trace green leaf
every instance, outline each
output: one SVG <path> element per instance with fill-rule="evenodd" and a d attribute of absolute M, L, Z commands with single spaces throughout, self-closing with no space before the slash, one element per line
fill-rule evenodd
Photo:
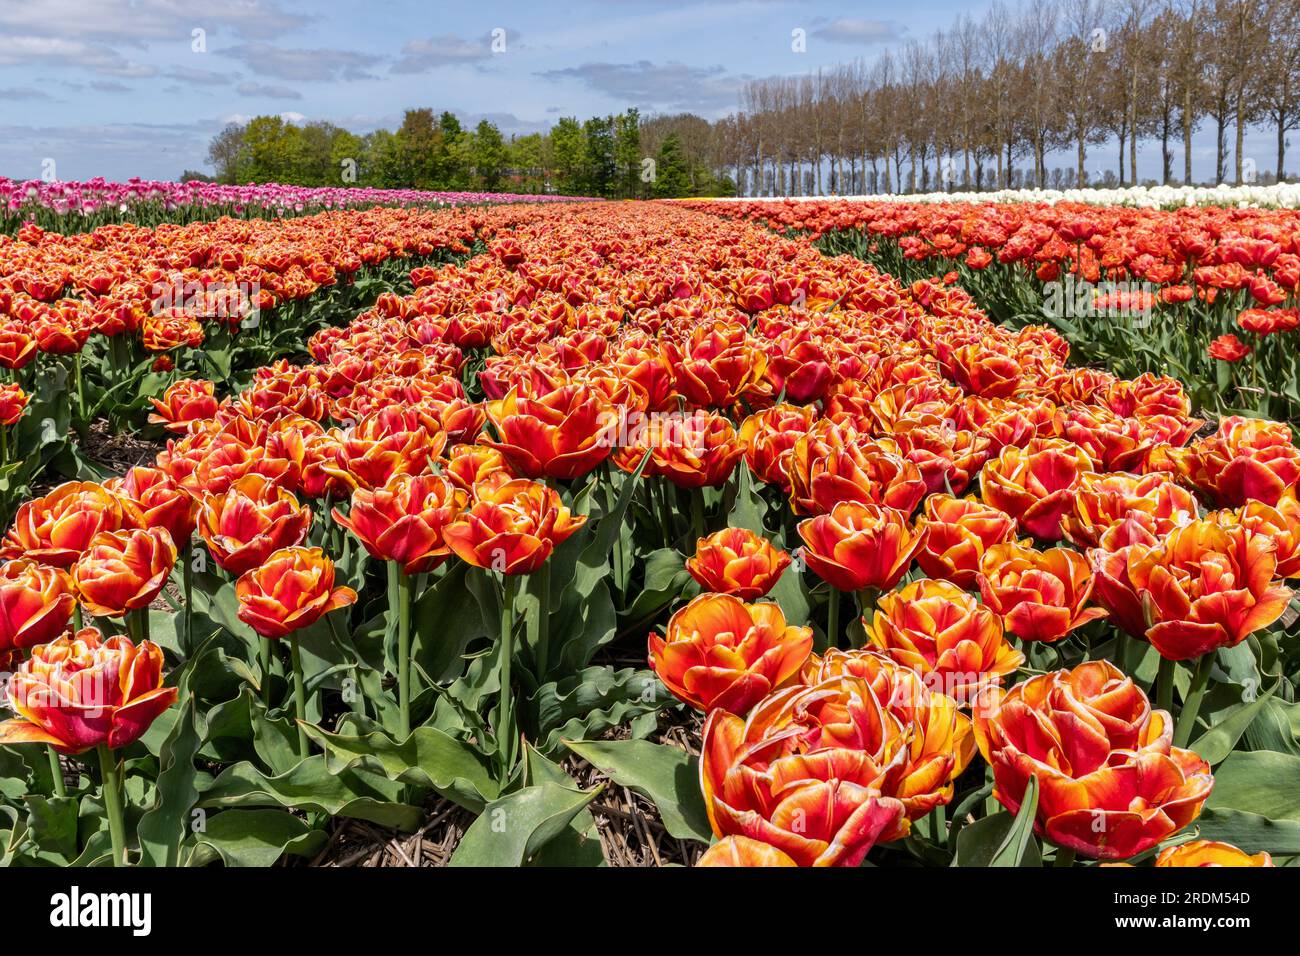
<path fill-rule="evenodd" d="M 358 736 L 329 733 L 313 725 L 306 725 L 307 735 L 326 751 L 326 767 L 332 775 L 352 769 L 360 769 L 379 774 L 390 780 L 432 788 L 459 805 L 476 812 L 499 794 L 499 786 L 478 751 L 440 730 L 426 726 L 416 728 L 406 740 L 398 743 L 379 730 Z"/>
<path fill-rule="evenodd" d="M 1005 811 L 999 811 L 968 824 L 957 835 L 953 867 L 1036 867 L 1042 865 L 1037 843 L 1033 838 L 1033 824 L 1037 801 L 1037 777 L 1031 777 L 1019 811 L 1014 817 Z"/>
<path fill-rule="evenodd" d="M 488 635 L 479 606 L 465 585 L 469 565 L 457 561 L 446 574 L 422 593 L 412 606 L 412 656 L 420 671 L 436 682 L 448 681 L 460 676 L 464 670 L 463 654 L 472 640 Z"/>
<path fill-rule="evenodd" d="M 548 781 L 512 793 L 490 803 L 465 833 L 449 862 L 449 866 L 520 866 L 531 860 L 552 840 L 561 835 L 602 789 L 583 791 Z"/>
<path fill-rule="evenodd" d="M 546 843 L 530 862 L 535 866 L 556 866 L 595 867 L 607 865 L 598 828 L 591 810 L 584 808 L 570 822 L 567 830 Z M 525 751 L 529 784 L 549 783 L 576 790 L 580 788 L 559 765 L 547 759 L 531 746 Z"/>
<path fill-rule="evenodd" d="M 1227 758 L 1242 736 L 1254 721 L 1259 713 L 1270 698 L 1272 693 L 1272 688 L 1266 695 L 1234 710 L 1191 743 L 1191 749 L 1212 765 L 1217 765 Z"/>
<path fill-rule="evenodd" d="M 227 768 L 201 792 L 199 805 L 206 808 L 282 807 L 366 820 L 380 825 L 409 831 L 417 826 L 421 816 L 419 808 L 406 805 L 400 798 L 399 787 L 386 778 L 350 771 L 330 773 L 324 755 L 313 755 L 279 776 L 267 776 L 249 762 L 236 763 Z"/>
<path fill-rule="evenodd" d="M 1300 822 L 1300 757 L 1271 751 L 1237 751 L 1230 754 L 1214 773 L 1215 784 L 1206 804 L 1207 808 L 1218 810 L 1238 810 L 1260 815 L 1275 821 L 1285 820 Z"/>
<path fill-rule="evenodd" d="M 565 740 L 565 746 L 621 786 L 625 786 L 647 798 L 657 807 L 666 830 L 672 837 L 708 843 L 713 837 L 699 783 L 698 758 L 678 748 L 643 740 L 594 741 L 582 742 Z"/>
<path fill-rule="evenodd" d="M 197 729 L 194 698 L 189 697 L 159 753 L 160 772 L 157 781 L 156 803 L 142 817 L 137 828 L 142 866 L 177 866 L 180 861 L 180 849 L 189 831 L 189 815 L 198 795 L 194 760 L 201 743 Z"/>
<path fill-rule="evenodd" d="M 194 851 L 188 861 L 190 865 L 202 865 L 218 857 L 228 867 L 270 867 L 286 853 L 304 856 L 317 852 L 326 841 L 326 833 L 310 828 L 306 823 L 284 810 L 257 809 L 253 810 L 229 810 L 213 816 L 208 820 L 205 831 L 194 835 Z"/>
<path fill-rule="evenodd" d="M 728 517 L 728 526 L 745 529 L 766 538 L 769 534 L 764 525 L 764 517 L 766 510 L 766 504 L 755 490 L 753 479 L 747 464 L 743 463 L 736 470 L 737 481 L 735 499 Z"/>
<path fill-rule="evenodd" d="M 1230 843 L 1248 853 L 1268 852 L 1275 855 L 1300 855 L 1300 822 L 1289 820 L 1274 821 L 1263 815 L 1239 810 L 1206 808 L 1194 824 L 1200 838 Z"/>

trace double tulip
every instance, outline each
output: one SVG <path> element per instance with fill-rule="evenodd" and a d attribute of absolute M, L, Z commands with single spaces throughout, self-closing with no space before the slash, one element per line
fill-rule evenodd
<path fill-rule="evenodd" d="M 1014 543 L 994 545 L 984 556 L 978 581 L 984 604 L 1002 617 L 1006 629 L 1026 641 L 1056 642 L 1076 628 L 1107 615 L 1103 608 L 1085 608 L 1093 589 L 1092 573 L 1087 560 L 1081 553 L 1063 548 L 1053 548 L 1042 551 Z"/>
<path fill-rule="evenodd" d="M 767 540 L 746 529 L 730 527 L 698 540 L 696 553 L 684 563 L 691 576 L 707 591 L 732 595 L 745 601 L 752 601 L 768 593 L 776 584 L 791 561 L 788 554 L 776 548 Z"/>
<path fill-rule="evenodd" d="M 13 674 L 8 685 L 9 704 L 18 717 L 0 724 L 0 744 L 42 743 L 50 745 L 63 754 L 78 754 L 101 745 L 111 748 L 122 748 L 140 738 L 154 720 L 177 700 L 177 688 L 162 686 L 163 653 L 159 647 L 148 640 L 137 645 L 121 635 L 104 639 L 97 629 L 85 628 L 34 648 L 31 657 Z"/>
<path fill-rule="evenodd" d="M 937 494 L 926 498 L 922 514 L 917 520 L 917 530 L 925 535 L 924 544 L 916 554 L 917 564 L 929 577 L 948 581 L 965 589 L 975 589 L 983 556 L 993 546 L 1013 541 L 1016 533 L 1016 522 L 1009 515 L 974 498 L 957 498 L 951 495 Z"/>
<path fill-rule="evenodd" d="M 477 486 L 475 499 L 459 517 L 442 530 L 446 545 L 463 560 L 472 565 L 512 575 L 529 574 L 539 569 L 559 544 L 566 540 L 586 522 L 586 515 L 572 515 L 556 491 L 543 484 L 523 479 L 517 479 L 494 486 Z"/>
<path fill-rule="evenodd" d="M 236 581 L 235 591 L 239 604 L 237 617 L 264 638 L 277 639 L 309 626 L 331 611 L 355 603 L 357 594 L 349 587 L 335 587 L 335 571 L 333 563 L 320 549 L 294 546 L 274 552 L 260 565 L 247 571 Z"/>
<path fill-rule="evenodd" d="M 931 685 L 966 705 L 984 689 L 998 684 L 1005 675 L 1014 672 L 1024 661 L 1024 655 L 1005 641 L 1002 620 L 989 608 L 950 582 L 921 579 L 898 591 L 881 596 L 872 620 L 865 622 L 870 643 L 896 661 L 921 673 Z"/>
<path fill-rule="evenodd" d="M 1036 677 L 1005 692 L 995 688 L 984 694 L 975 710 L 975 732 L 980 750 L 994 771 L 994 796 L 1012 813 L 1019 811 L 1030 777 L 1037 777 L 1039 791 L 1034 830 L 1043 838 L 1086 857 L 1107 860 L 1125 859 L 1148 850 L 1191 823 L 1198 815 L 1214 784 L 1208 764 L 1193 752 L 1171 746 L 1172 726 L 1168 712 L 1152 709 L 1144 692 L 1108 661 L 1100 660 Z"/>
<path fill-rule="evenodd" d="M 176 562 L 177 552 L 169 532 L 162 527 L 101 533 L 93 538 L 72 569 L 72 575 L 81 604 L 93 615 L 116 617 L 148 607 L 161 591 Z"/>
<path fill-rule="evenodd" d="M 59 569 L 38 564 L 28 559 L 16 559 L 0 565 L 0 655 L 49 642 L 63 632 L 72 616 L 76 601 L 72 581 L 67 573 Z"/>
<path fill-rule="evenodd" d="M 1008 446 L 985 464 L 980 477 L 981 496 L 984 501 L 1014 517 L 1025 533 L 1044 541 L 1058 541 L 1062 536 L 1062 518 L 1073 506 L 1075 494 L 1084 475 L 1094 471 L 1092 460 L 1082 448 L 1071 443 L 1053 439 L 1034 439 L 1024 448 Z"/>
<path fill-rule="evenodd" d="M 842 591 L 858 591 L 870 588 L 888 590 L 899 582 L 926 539 L 926 531 L 913 529 L 903 511 L 846 501 L 836 505 L 829 512 L 800 522 L 798 530 L 804 544 L 802 553 L 807 566 L 835 588 Z"/>
<path fill-rule="evenodd" d="M 398 475 L 393 476 L 383 488 L 375 490 L 359 488 L 353 492 L 350 511 L 346 516 L 334 509 L 334 521 L 352 532 L 372 556 L 379 560 L 399 562 L 407 575 L 427 572 L 440 565 L 451 551 L 443 540 L 443 530 L 466 506 L 469 496 L 445 477 L 433 475 Z"/>
<path fill-rule="evenodd" d="M 813 640 L 811 627 L 788 626 L 779 605 L 770 602 L 748 604 L 728 594 L 701 594 L 672 616 L 663 637 L 652 633 L 649 638 L 649 660 L 657 676 L 676 697 L 705 713 L 719 708 L 743 715 L 749 711 L 757 702 L 798 674 L 811 652 Z"/>
<path fill-rule="evenodd" d="M 1088 553 L 1093 567 L 1097 597 L 1120 627 L 1135 637 L 1146 637 L 1166 660 L 1186 660 L 1241 643 L 1248 635 L 1275 622 L 1283 614 L 1292 595 L 1291 589 L 1275 583 L 1278 565 L 1275 542 L 1267 535 L 1257 534 L 1240 525 L 1222 525 L 1203 519 L 1175 530 L 1153 545 L 1134 544 L 1110 554 L 1097 549 Z"/>
<path fill-rule="evenodd" d="M 614 407 L 603 401 L 598 392 L 584 385 L 570 384 L 534 397 L 522 395 L 514 388 L 502 399 L 488 404 L 487 413 L 500 439 L 496 441 L 484 440 L 485 444 L 499 451 L 516 474 L 532 479 L 551 478 L 568 480 L 588 474 L 611 454 L 618 422 Z"/>
<path fill-rule="evenodd" d="M 198 511 L 197 529 L 216 563 L 231 575 L 238 576 L 262 564 L 270 554 L 281 549 L 301 544 L 307 535 L 312 518 L 311 509 L 300 504 L 295 496 L 264 475 L 251 473 L 233 482 L 223 494 L 209 494 L 204 497 Z"/>

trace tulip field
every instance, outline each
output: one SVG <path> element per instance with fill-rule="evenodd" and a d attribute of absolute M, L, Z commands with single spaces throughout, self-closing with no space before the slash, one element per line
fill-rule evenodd
<path fill-rule="evenodd" d="M 492 197 L 304 198 L 300 210 L 244 215 L 149 194 L 154 219 L 65 229 L 25 208 L 0 236 L 0 639 L 8 717 L 0 725 L 0 863 L 16 866 L 479 866 L 1286 867 L 1300 858 L 1300 602 L 1300 447 L 1300 211 L 1216 206 L 1163 209 L 1065 203 L 691 201 L 499 203 Z"/>

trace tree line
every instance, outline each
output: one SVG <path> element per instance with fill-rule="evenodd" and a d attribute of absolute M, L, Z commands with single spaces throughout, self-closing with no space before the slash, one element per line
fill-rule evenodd
<path fill-rule="evenodd" d="M 637 110 L 580 121 L 572 116 L 559 119 L 548 131 L 505 138 L 497 126 L 486 119 L 467 129 L 453 112 L 422 108 L 406 110 L 400 128 L 358 134 L 327 122 L 294 123 L 277 116 L 258 116 L 244 123 L 229 123 L 211 142 L 207 157 L 217 181 L 229 183 L 272 182 L 307 186 L 344 185 L 448 191 L 547 193 L 623 198 L 732 194 L 735 185 L 713 169 L 711 124 L 695 116 L 642 117 Z"/>
<path fill-rule="evenodd" d="M 1139 148 L 1159 147 L 1161 183 L 1193 182 L 1193 135 L 1202 127 L 1214 131 L 1214 183 L 1264 181 L 1266 161 L 1274 165 L 1267 179 L 1285 178 L 1288 133 L 1300 125 L 1300 0 L 1031 0 L 1014 8 L 998 0 L 981 20 L 963 14 L 946 30 L 886 52 L 872 62 L 857 61 L 804 76 L 754 80 L 745 87 L 740 110 L 716 124 L 714 150 L 746 194 L 861 193 L 1097 184 L 1090 163 L 1097 154 L 1116 162 L 1105 174 L 1106 185 L 1135 185 Z M 1275 133 L 1275 156 L 1247 156 L 1244 137 L 1251 128 Z M 1049 171 L 1048 158 L 1063 151 L 1074 161 Z M 1183 168 L 1173 168 L 1180 147 Z"/>

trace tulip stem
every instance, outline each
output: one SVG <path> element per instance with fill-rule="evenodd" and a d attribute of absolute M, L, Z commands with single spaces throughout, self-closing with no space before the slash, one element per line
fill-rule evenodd
<path fill-rule="evenodd" d="M 306 719 L 306 697 L 299 645 L 297 639 L 291 639 L 290 642 L 294 692 L 294 702 L 297 727 L 299 758 L 306 759 L 309 754 L 309 746 L 308 739 L 304 726 Z"/>
<path fill-rule="evenodd" d="M 390 571 L 395 574 L 397 582 L 398 652 L 398 672 L 399 736 L 402 741 L 408 738 L 411 732 L 410 711 L 410 659 L 411 653 L 410 624 L 412 581 L 397 562 L 389 562 Z"/>
<path fill-rule="evenodd" d="M 829 595 L 827 617 L 827 634 L 828 648 L 838 647 L 840 592 L 834 588 L 830 588 Z"/>
<path fill-rule="evenodd" d="M 1194 672 L 1189 692 L 1177 719 L 1173 743 L 1179 747 L 1186 747 L 1197 720 L 1201 706 L 1215 661 L 1215 653 L 1208 652 L 1201 657 Z"/>
<path fill-rule="evenodd" d="M 1172 713 L 1174 685 L 1176 670 L 1176 662 L 1162 656 L 1160 661 L 1157 679 L 1157 708 Z"/>
<path fill-rule="evenodd" d="M 193 559 L 192 546 L 187 546 L 181 557 L 182 563 L 182 585 L 184 604 L 183 624 L 184 644 L 184 649 L 187 656 L 193 652 Z"/>
<path fill-rule="evenodd" d="M 273 644 L 271 639 L 266 637 L 260 637 L 260 654 L 261 676 L 262 680 L 261 687 L 263 704 L 269 709 L 271 705 L 271 665 Z"/>
<path fill-rule="evenodd" d="M 66 787 L 59 755 L 52 745 L 47 745 L 47 753 L 53 778 L 53 784 L 54 792 L 57 797 L 67 797 Z"/>
<path fill-rule="evenodd" d="M 101 743 L 97 748 L 101 771 L 101 788 L 108 820 L 112 849 L 113 866 L 118 867 L 127 865 L 122 797 L 116 758 L 106 745 Z"/>
<path fill-rule="evenodd" d="M 706 536 L 706 527 L 704 509 L 704 495 L 703 488 L 693 488 L 691 492 L 692 522 L 695 536 L 697 540 Z"/>
<path fill-rule="evenodd" d="M 672 520 L 668 499 L 670 483 L 666 477 L 661 477 L 659 485 L 659 502 L 660 522 L 664 539 L 665 548 L 672 548 L 674 544 L 674 536 L 672 530 Z"/>
<path fill-rule="evenodd" d="M 500 697 L 498 711 L 499 726 L 496 733 L 498 749 L 503 763 L 503 775 L 508 773 L 513 763 L 514 738 L 512 713 L 511 668 L 513 653 L 513 634 L 514 618 L 513 607 L 515 586 L 513 576 L 502 573 L 502 604 L 500 624 Z"/>
<path fill-rule="evenodd" d="M 538 682 L 544 681 L 549 665 L 549 603 L 551 587 L 551 567 L 549 557 L 536 572 L 538 604 L 537 646 L 536 661 Z"/>
<path fill-rule="evenodd" d="M 1053 864 L 1053 868 L 1060 867 L 1073 867 L 1077 853 L 1072 849 L 1062 847 L 1058 847 Z"/>
<path fill-rule="evenodd" d="M 9 455 L 8 450 L 8 429 L 5 427 L 0 427 L 0 465 L 7 464 Z"/>

